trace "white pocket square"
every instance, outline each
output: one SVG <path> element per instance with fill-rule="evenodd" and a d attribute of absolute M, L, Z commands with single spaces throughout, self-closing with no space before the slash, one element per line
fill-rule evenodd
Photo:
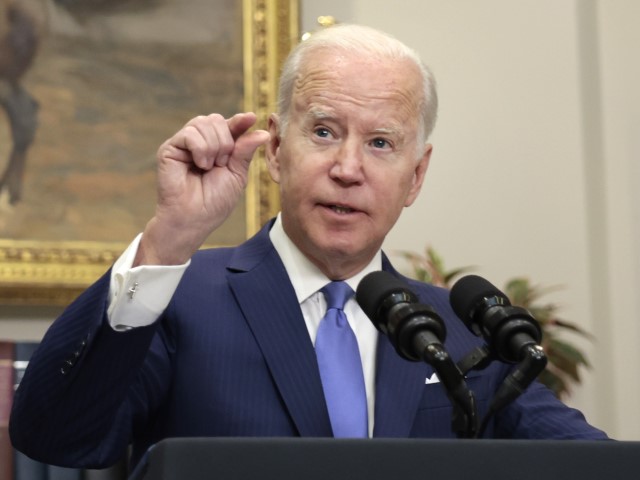
<path fill-rule="evenodd" d="M 439 383 L 440 381 L 436 373 L 435 372 L 431 375 L 432 376 L 425 379 L 425 384 L 430 384 Z"/>

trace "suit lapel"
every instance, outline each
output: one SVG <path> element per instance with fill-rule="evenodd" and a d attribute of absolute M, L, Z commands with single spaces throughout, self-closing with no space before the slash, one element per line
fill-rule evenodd
<path fill-rule="evenodd" d="M 425 379 L 430 377 L 433 372 L 432 366 L 419 362 L 410 362 L 400 357 L 386 336 L 380 335 L 378 340 L 377 359 L 376 390 L 374 437 L 409 437 L 420 400 L 425 389 Z"/>
<path fill-rule="evenodd" d="M 284 267 L 267 236 L 268 229 L 264 229 L 256 237 L 240 247 L 230 266 L 229 283 L 262 352 L 272 375 L 293 420 L 301 436 L 333 436 L 325 402 L 315 354 L 295 293 Z"/>

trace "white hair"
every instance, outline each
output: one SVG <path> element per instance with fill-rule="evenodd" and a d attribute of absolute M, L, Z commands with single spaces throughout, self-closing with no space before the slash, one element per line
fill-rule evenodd
<path fill-rule="evenodd" d="M 306 59 L 310 58 L 313 53 L 319 50 L 330 51 L 341 50 L 346 52 L 364 56 L 395 60 L 409 60 L 415 64 L 422 76 L 422 94 L 418 111 L 420 116 L 418 120 L 422 127 L 423 137 L 419 143 L 426 142 L 433 130 L 436 120 L 438 103 L 435 78 L 429 69 L 422 61 L 416 52 L 392 36 L 378 30 L 364 26 L 345 24 L 338 24 L 321 30 L 312 34 L 308 39 L 298 44 L 291 52 L 284 64 L 279 83 L 278 112 L 281 122 L 281 132 L 285 133 L 288 123 L 288 118 L 296 79 L 300 74 Z"/>

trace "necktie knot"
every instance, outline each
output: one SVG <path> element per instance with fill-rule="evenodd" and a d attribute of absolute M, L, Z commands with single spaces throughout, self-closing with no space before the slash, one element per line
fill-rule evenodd
<path fill-rule="evenodd" d="M 321 290 L 325 297 L 327 304 L 327 310 L 334 309 L 343 310 L 346 303 L 350 297 L 354 295 L 352 288 L 346 283 L 342 281 L 334 281 L 324 286 Z"/>

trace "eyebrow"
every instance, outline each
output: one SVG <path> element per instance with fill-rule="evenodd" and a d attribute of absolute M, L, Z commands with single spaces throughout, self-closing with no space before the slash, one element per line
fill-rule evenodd
<path fill-rule="evenodd" d="M 402 136 L 402 132 L 400 130 L 392 128 L 377 128 L 372 131 L 372 133 L 379 134 L 381 134 L 393 136 Z"/>
<path fill-rule="evenodd" d="M 316 108 L 312 108 L 306 112 L 305 117 L 311 120 L 331 120 L 335 119 L 335 116 L 328 112 L 322 109 Z M 397 136 L 403 136 L 402 129 L 381 127 L 382 128 L 377 128 L 371 131 L 371 133 L 378 134 Z"/>
<path fill-rule="evenodd" d="M 306 112 L 305 117 L 310 119 L 313 120 L 321 120 L 332 119 L 335 117 L 334 116 L 323 110 L 318 108 L 312 108 Z"/>

